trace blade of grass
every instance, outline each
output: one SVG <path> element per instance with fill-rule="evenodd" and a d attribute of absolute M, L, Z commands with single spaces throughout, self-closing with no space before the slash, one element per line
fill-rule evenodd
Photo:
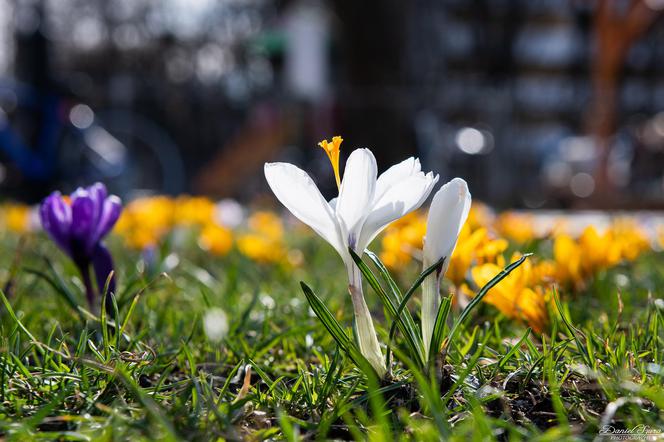
<path fill-rule="evenodd" d="M 351 359 L 365 374 L 377 376 L 370 364 L 348 336 L 343 329 L 317 295 L 304 282 L 300 282 L 301 287 L 312 309 L 319 319 L 341 348 Z"/>
<path fill-rule="evenodd" d="M 8 313 L 12 319 L 16 324 L 21 331 L 34 343 L 38 342 L 36 339 L 24 325 L 16 315 L 11 305 L 2 290 L 0 290 L 0 299 L 4 305 Z M 43 356 L 44 350 L 41 346 L 37 345 L 37 348 Z"/>
<path fill-rule="evenodd" d="M 500 273 L 490 280 L 485 286 L 481 288 L 477 295 L 473 298 L 462 312 L 453 325 L 448 335 L 445 339 L 442 345 L 443 351 L 448 347 L 454 338 L 460 326 L 472 311 L 482 300 L 489 290 L 496 285 L 506 277 L 514 270 L 522 264 L 531 254 L 524 254 L 523 256 L 503 269 Z"/>
<path fill-rule="evenodd" d="M 451 433 L 448 418 L 449 410 L 440 394 L 440 387 L 434 376 L 426 376 L 418 366 L 406 355 L 398 348 L 395 348 L 394 352 L 410 371 L 416 383 L 421 394 L 419 398 L 420 403 L 427 414 L 432 417 L 432 421 L 438 430 L 441 440 L 445 440 L 449 439 Z"/>
<path fill-rule="evenodd" d="M 395 318 L 400 318 L 402 313 L 410 299 L 418 288 L 419 288 L 426 277 L 442 266 L 445 260 L 445 256 L 437 262 L 422 272 L 404 295 L 396 311 Z M 395 319 L 390 328 L 388 342 L 388 356 L 395 334 L 398 323 Z M 416 333 L 421 342 L 419 330 Z M 422 355 L 424 351 L 422 342 Z"/>
<path fill-rule="evenodd" d="M 511 347 L 511 348 L 499 361 L 491 376 L 489 376 L 493 378 L 498 372 L 510 359 L 518 350 L 531 333 L 532 330 L 529 326 L 526 331 L 516 344 Z"/>
<path fill-rule="evenodd" d="M 591 368 L 593 365 L 587 352 L 586 348 L 579 337 L 582 333 L 572 325 L 564 311 L 564 310 L 557 294 L 557 291 L 555 287 L 553 287 L 553 296 L 556 307 L 561 318 L 563 323 L 574 340 L 579 351 L 588 367 Z"/>
<path fill-rule="evenodd" d="M 143 405 L 148 415 L 164 429 L 166 433 L 163 440 L 172 441 L 174 442 L 180 440 L 169 419 L 167 418 L 159 404 L 156 402 L 147 394 L 143 390 L 122 366 L 117 366 L 113 372 L 116 376 L 130 393 Z"/>
<path fill-rule="evenodd" d="M 54 279 L 43 271 L 31 268 L 25 268 L 25 273 L 32 274 L 42 279 L 53 288 L 58 295 L 75 311 L 81 320 L 84 320 L 83 316 L 79 309 L 79 304 L 74 294 L 71 292 L 62 279 L 52 266 L 49 260 L 45 260 L 55 277 Z"/>

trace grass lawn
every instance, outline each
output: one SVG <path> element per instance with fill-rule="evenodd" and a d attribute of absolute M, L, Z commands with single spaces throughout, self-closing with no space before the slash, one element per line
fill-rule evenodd
<path fill-rule="evenodd" d="M 426 374 L 409 362 L 402 334 L 396 334 L 391 375 L 381 381 L 364 375 L 341 350 L 309 306 L 299 283 L 305 280 L 351 336 L 352 310 L 344 267 L 332 249 L 317 238 L 291 230 L 285 240 L 298 253 L 289 257 L 298 265 L 257 264 L 235 250 L 220 258 L 202 251 L 190 236 L 174 234 L 150 255 L 127 249 L 116 235 L 107 241 L 116 261 L 118 314 L 115 322 L 107 315 L 96 316 L 88 312 L 83 288 L 75 267 L 42 233 L 1 235 L 0 283 L 5 285 L 0 312 L 0 437 L 9 440 L 324 440 L 332 439 L 413 440 L 592 440 L 606 424 L 618 429 L 644 428 L 664 433 L 664 254 L 650 251 L 631 262 L 597 272 L 582 288 L 559 287 L 558 294 L 565 322 L 554 302 L 548 302 L 549 323 L 538 333 L 484 302 L 472 311 L 435 369 Z M 383 310 L 376 294 L 364 284 L 381 343 L 387 343 L 392 318 Z M 394 274 L 399 286 L 406 289 L 420 271 L 413 262 Z M 417 319 L 419 290 L 408 306 Z M 543 255 L 547 249 L 536 244 L 525 248 Z M 457 318 L 460 312 L 453 306 L 450 318 Z"/>

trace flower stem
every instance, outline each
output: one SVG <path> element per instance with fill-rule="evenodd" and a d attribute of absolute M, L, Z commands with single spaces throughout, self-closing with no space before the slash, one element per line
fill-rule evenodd
<path fill-rule="evenodd" d="M 91 312 L 96 314 L 97 308 L 95 301 L 97 294 L 91 279 L 90 269 L 89 265 L 78 265 L 80 271 L 85 288 L 87 303 L 88 301 L 88 306 Z"/>
<path fill-rule="evenodd" d="M 381 379 L 387 372 L 384 362 L 384 358 L 377 337 L 370 312 L 363 296 L 362 281 L 360 270 L 353 262 L 347 265 L 349 281 L 349 291 L 353 305 L 354 311 L 355 323 L 359 349 L 362 354 L 369 362 L 376 371 Z"/>
<path fill-rule="evenodd" d="M 421 310 L 422 332 L 426 358 L 429 354 L 431 341 L 436 318 L 440 304 L 440 282 L 441 272 L 435 271 L 426 277 L 422 284 L 422 299 Z M 424 268 L 428 268 L 429 265 L 425 261 Z"/>

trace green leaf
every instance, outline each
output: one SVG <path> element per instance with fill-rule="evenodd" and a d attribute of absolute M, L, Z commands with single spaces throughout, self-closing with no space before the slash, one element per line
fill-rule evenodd
<path fill-rule="evenodd" d="M 4 304 L 5 308 L 12 319 L 16 324 L 21 331 L 31 340 L 33 344 L 40 344 L 36 339 L 25 326 L 16 315 L 9 301 L 2 290 L 0 290 L 0 301 Z M 44 354 L 44 350 L 40 345 L 35 346 L 42 355 Z"/>
<path fill-rule="evenodd" d="M 292 442 L 300 440 L 299 436 L 299 432 L 297 428 L 292 423 L 288 414 L 283 412 L 279 407 L 276 410 L 277 417 L 282 433 L 283 438 L 287 441 Z"/>
<path fill-rule="evenodd" d="M 46 258 L 43 258 L 53 277 L 50 276 L 46 273 L 40 270 L 32 268 L 26 268 L 25 271 L 30 274 L 32 274 L 42 279 L 50 285 L 55 291 L 78 315 L 81 320 L 85 320 L 79 309 L 79 303 L 76 296 L 74 294 L 69 288 L 55 268 L 50 260 Z"/>
<path fill-rule="evenodd" d="M 102 332 L 102 342 L 104 358 L 104 363 L 108 363 L 110 356 L 110 340 L 108 326 L 108 319 L 107 304 L 106 300 L 109 292 L 104 292 L 102 299 L 100 316 L 100 320 Z"/>
<path fill-rule="evenodd" d="M 434 363 L 435 356 L 439 353 L 442 343 L 447 320 L 450 310 L 452 301 L 450 297 L 444 297 L 442 300 L 435 319 L 433 332 L 429 349 L 428 359 L 430 364 Z"/>
<path fill-rule="evenodd" d="M 491 376 L 492 378 L 497 374 L 499 369 L 503 368 L 505 365 L 518 350 L 531 333 L 532 330 L 529 326 L 526 331 L 516 344 L 500 359 L 493 372 Z"/>
<path fill-rule="evenodd" d="M 327 402 L 327 398 L 330 396 L 333 386 L 337 384 L 341 374 L 341 366 L 340 362 L 341 358 L 341 355 L 338 348 L 337 348 L 331 362 L 326 374 L 324 383 L 319 393 L 319 406 L 321 409 L 324 408 Z"/>
<path fill-rule="evenodd" d="M 444 257 L 421 273 L 413 284 L 405 294 L 396 310 L 395 318 L 401 318 L 401 315 L 405 308 L 408 302 L 415 292 L 421 285 L 425 278 L 439 268 L 441 268 L 446 258 Z M 399 321 L 394 320 L 390 328 L 388 345 L 388 349 L 390 348 L 394 338 L 397 326 L 399 325 Z M 422 348 L 421 353 L 422 357 L 421 362 L 422 367 L 424 364 L 424 359 L 423 355 L 424 353 L 423 344 L 419 330 L 416 329 L 416 334 L 420 343 Z"/>
<path fill-rule="evenodd" d="M 447 401 L 442 398 L 439 384 L 435 377 L 430 374 L 427 377 L 424 372 L 406 355 L 399 348 L 395 348 L 394 352 L 409 370 L 416 384 L 421 395 L 420 403 L 425 414 L 431 417 L 431 421 L 436 427 L 439 434 L 438 436 L 440 440 L 448 440 L 450 437 L 450 425 L 447 420 L 451 410 L 447 406 Z"/>
<path fill-rule="evenodd" d="M 473 298 L 462 312 L 454 324 L 448 336 L 442 344 L 442 348 L 446 349 L 451 343 L 459 329 L 460 325 L 464 322 L 467 317 L 477 306 L 488 292 L 492 288 L 505 278 L 514 270 L 522 264 L 532 253 L 525 254 L 516 261 L 509 265 L 488 282 L 485 286 L 481 288 L 477 295 Z"/>
<path fill-rule="evenodd" d="M 349 251 L 356 264 L 369 284 L 378 295 L 381 301 L 404 336 L 409 349 L 413 356 L 422 366 L 424 363 L 424 351 L 421 339 L 417 328 L 411 316 L 410 321 L 405 317 L 410 316 L 410 312 L 401 314 L 403 310 L 398 310 L 397 300 L 387 295 L 387 294 L 371 270 L 353 250 L 349 247 Z"/>
<path fill-rule="evenodd" d="M 414 282 L 404 295 L 404 297 L 402 300 L 402 304 L 398 307 L 400 312 L 405 306 L 415 292 L 421 285 L 425 279 L 425 278 L 438 269 L 442 268 L 446 258 L 442 257 L 441 259 L 423 271 Z"/>
<path fill-rule="evenodd" d="M 300 285 L 312 309 L 322 323 L 335 340 L 339 346 L 350 358 L 365 374 L 370 375 L 377 376 L 377 374 L 373 369 L 368 361 L 360 352 L 356 346 L 320 299 L 307 284 L 301 281 Z"/>
<path fill-rule="evenodd" d="M 385 282 L 392 292 L 394 299 L 398 302 L 393 306 L 396 314 L 392 323 L 392 330 L 395 330 L 398 323 L 395 319 L 397 317 L 403 320 L 404 324 L 400 328 L 403 334 L 403 328 L 409 329 L 409 335 L 416 337 L 419 342 L 420 331 L 416 323 L 409 310 L 404 308 L 406 304 L 402 304 L 403 296 L 397 284 L 385 266 L 376 254 L 365 248 L 365 253 L 376 267 Z M 392 339 L 390 339 L 390 345 L 388 345 L 386 356 L 386 366 L 391 367 L 391 347 Z M 394 337 L 394 331 L 390 336 Z M 422 353 L 423 355 L 423 346 Z"/>
<path fill-rule="evenodd" d="M 401 291 L 393 278 L 389 272 L 386 267 L 382 262 L 377 255 L 368 249 L 365 249 L 364 253 L 365 253 L 377 268 L 379 271 L 379 273 L 385 281 L 392 292 L 395 298 L 399 303 L 403 297 Z"/>
<path fill-rule="evenodd" d="M 593 366 L 592 362 L 586 348 L 579 337 L 579 335 L 584 335 L 572 325 L 569 319 L 568 319 L 557 295 L 557 291 L 554 286 L 553 291 L 553 296 L 556 307 L 562 319 L 565 326 L 573 338 L 579 351 L 583 357 L 585 362 L 589 368 L 592 368 Z"/>

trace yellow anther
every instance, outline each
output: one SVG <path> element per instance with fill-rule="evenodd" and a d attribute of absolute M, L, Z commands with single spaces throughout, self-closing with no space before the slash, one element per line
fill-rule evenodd
<path fill-rule="evenodd" d="M 326 152 L 326 153 L 332 165 L 334 171 L 337 187 L 340 188 L 341 182 L 340 174 L 339 169 L 339 164 L 340 146 L 343 140 L 340 136 L 333 137 L 331 142 L 323 140 L 317 144 Z"/>

